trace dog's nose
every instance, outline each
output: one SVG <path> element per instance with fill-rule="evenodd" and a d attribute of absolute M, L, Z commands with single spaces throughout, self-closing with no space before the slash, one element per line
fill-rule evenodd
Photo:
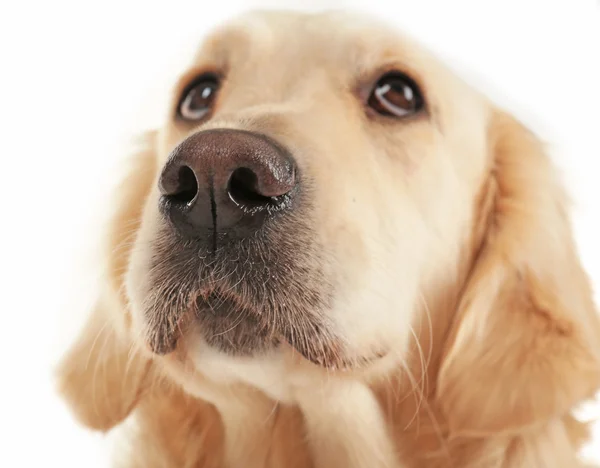
<path fill-rule="evenodd" d="M 160 208 L 181 234 L 190 237 L 200 237 L 222 233 L 232 233 L 241 237 L 249 235 L 257 230 L 269 219 L 284 211 L 292 209 L 294 196 L 297 191 L 297 168 L 291 155 L 280 145 L 266 136 L 246 131 L 229 129 L 217 129 L 199 132 L 187 138 L 173 150 L 160 176 L 159 187 L 161 193 Z"/>

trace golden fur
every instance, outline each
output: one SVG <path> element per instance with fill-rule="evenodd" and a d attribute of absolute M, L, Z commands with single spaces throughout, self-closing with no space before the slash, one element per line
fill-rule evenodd
<path fill-rule="evenodd" d="M 600 389 L 600 327 L 587 277 L 581 267 L 571 233 L 567 199 L 542 143 L 516 120 L 486 100 L 416 44 L 383 27 L 340 13 L 312 15 L 273 12 L 247 15 L 220 29 L 207 40 L 175 92 L 175 98 L 189 79 L 207 67 L 228 70 L 228 80 L 218 100 L 218 111 L 202 128 L 239 128 L 265 132 L 285 142 L 309 169 L 320 202 L 312 221 L 319 243 L 328 247 L 331 274 L 336 277 L 336 301 L 329 313 L 331 322 L 349 345 L 343 352 L 352 359 L 383 351 L 384 357 L 367 366 L 345 371 L 329 371 L 306 361 L 287 348 L 275 356 L 239 359 L 204 350 L 191 331 L 175 353 L 160 358 L 149 353 L 144 340 L 147 325 L 139 311 L 156 220 L 156 178 L 172 147 L 199 128 L 183 127 L 169 118 L 164 127 L 143 137 L 118 196 L 107 242 L 107 276 L 101 296 L 80 338 L 64 358 L 59 371 L 60 389 L 81 423 L 106 432 L 132 415 L 137 425 L 129 431 L 129 451 L 119 457 L 125 467 L 230 467 L 563 468 L 581 466 L 575 454 L 587 436 L 586 427 L 571 415 L 573 408 Z M 357 99 L 362 86 L 393 65 L 409 71 L 425 92 L 430 108 L 428 118 L 406 123 L 381 123 L 367 117 Z"/>

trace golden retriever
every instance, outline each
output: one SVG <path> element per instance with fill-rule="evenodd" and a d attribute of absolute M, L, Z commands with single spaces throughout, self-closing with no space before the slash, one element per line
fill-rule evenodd
<path fill-rule="evenodd" d="M 576 454 L 588 431 L 572 414 L 573 408 L 600 389 L 600 324 L 572 236 L 565 193 L 542 143 L 516 120 L 465 83 L 419 45 L 380 24 L 342 12 L 307 14 L 271 11 L 244 14 L 213 32 L 177 84 L 164 126 L 144 136 L 117 198 L 108 236 L 105 286 L 82 334 L 59 366 L 60 389 L 81 423 L 106 432 L 133 414 L 135 424 L 127 431 L 130 450 L 118 458 L 126 467 L 505 468 L 572 468 L 583 465 Z"/>

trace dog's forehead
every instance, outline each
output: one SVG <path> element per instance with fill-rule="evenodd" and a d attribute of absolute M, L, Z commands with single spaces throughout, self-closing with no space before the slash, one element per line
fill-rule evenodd
<path fill-rule="evenodd" d="M 236 67 L 245 64 L 271 63 L 275 61 L 282 66 L 311 66 L 362 73 L 387 63 L 401 62 L 409 66 L 415 66 L 428 61 L 427 51 L 409 37 L 376 19 L 348 12 L 336 11 L 317 13 L 307 13 L 276 11 L 256 11 L 241 15 L 215 29 L 204 41 L 195 57 L 195 62 L 210 62 L 220 68 Z"/>
<path fill-rule="evenodd" d="M 227 76 L 230 91 L 228 109 L 252 104 L 265 99 L 282 102 L 293 97 L 298 102 L 332 103 L 322 98 L 341 95 L 347 90 L 358 90 L 361 86 L 370 87 L 380 74 L 395 69 L 410 76 L 426 93 L 430 108 L 436 112 L 435 120 L 446 128 L 464 121 L 467 114 L 472 121 L 484 121 L 488 107 L 486 99 L 435 55 L 413 38 L 376 18 L 343 11 L 308 13 L 273 11 L 258 11 L 241 15 L 215 29 L 203 42 L 194 59 L 193 66 L 183 82 L 203 71 L 212 69 Z M 301 100 L 309 95 L 316 99 Z"/>

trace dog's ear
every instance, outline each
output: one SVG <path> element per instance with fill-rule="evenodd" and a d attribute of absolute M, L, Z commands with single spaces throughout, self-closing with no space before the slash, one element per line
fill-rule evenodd
<path fill-rule="evenodd" d="M 94 309 L 78 339 L 63 358 L 58 370 L 58 380 L 59 392 L 66 400 L 79 422 L 91 428 L 105 431 L 110 429 L 125 419 L 136 405 L 149 385 L 151 377 L 151 364 L 147 357 L 142 355 L 125 336 L 121 335 L 115 327 L 106 304 L 100 301 Z"/>
<path fill-rule="evenodd" d="M 472 266 L 447 343 L 438 379 L 437 396 L 452 434 L 478 436 L 493 433 L 507 433 L 568 414 L 576 404 L 592 396 L 600 386 L 600 323 L 594 307 L 590 285 L 580 263 L 572 236 L 566 198 L 555 170 L 540 141 L 509 115 L 496 111 L 489 128 L 489 145 L 493 164 L 484 199 L 489 200 L 481 244 Z"/>
<path fill-rule="evenodd" d="M 149 133 L 139 142 L 141 147 L 130 160 L 127 174 L 120 188 L 116 193 L 115 210 L 109 224 L 110 229 L 106 237 L 105 259 L 106 263 L 100 297 L 77 340 L 62 359 L 57 374 L 59 391 L 69 404 L 80 422 L 94 429 L 108 430 L 127 417 L 144 393 L 153 377 L 153 363 L 135 344 L 130 331 L 130 320 L 123 291 L 123 280 L 145 200 L 155 176 L 156 167 L 155 146 L 155 134 Z"/>

